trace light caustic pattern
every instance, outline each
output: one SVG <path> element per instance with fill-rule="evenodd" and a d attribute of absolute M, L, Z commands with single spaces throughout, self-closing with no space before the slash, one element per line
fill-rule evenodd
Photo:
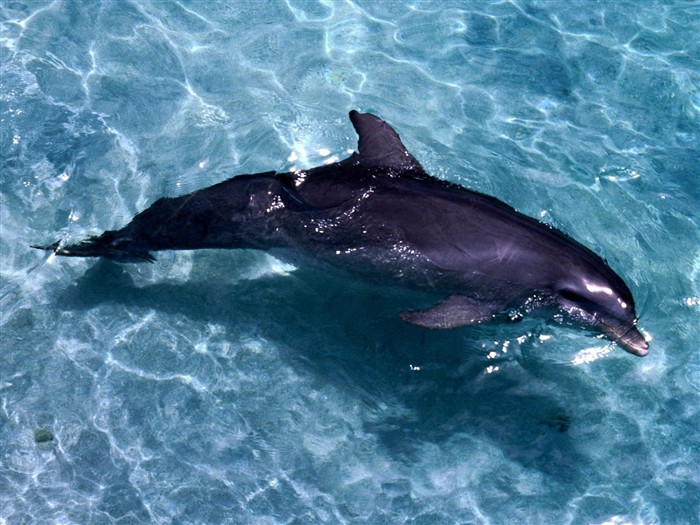
<path fill-rule="evenodd" d="M 0 523 L 536 523 L 649 524 L 697 522 L 698 402 L 699 227 L 697 196 L 700 101 L 697 61 L 700 16 L 687 4 L 556 2 L 287 2 L 3 2 L 0 8 L 0 272 Z M 504 325 L 427 332 L 400 322 L 395 305 L 378 289 L 301 270 L 256 252 L 162 253 L 155 265 L 119 265 L 80 260 L 47 260 L 28 245 L 62 238 L 69 242 L 121 225 L 162 195 L 180 195 L 240 173 L 302 170 L 345 157 L 357 144 L 346 113 L 353 108 L 377 113 L 399 130 L 408 149 L 434 175 L 488 193 L 582 241 L 607 259 L 632 287 L 645 336 L 652 340 L 649 356 L 638 360 L 583 332 L 528 319 Z"/>

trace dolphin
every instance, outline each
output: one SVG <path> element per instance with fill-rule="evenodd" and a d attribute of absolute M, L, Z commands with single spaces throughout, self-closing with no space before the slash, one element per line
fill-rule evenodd
<path fill-rule="evenodd" d="M 500 316 L 532 313 L 570 320 L 575 325 L 600 333 L 633 355 L 646 356 L 649 344 L 637 328 L 635 304 L 629 288 L 601 257 L 562 232 L 525 215 L 497 199 L 430 176 L 405 147 L 396 131 L 377 116 L 353 110 L 348 115 L 359 137 L 358 151 L 342 161 L 305 170 L 238 175 L 216 185 L 174 198 L 160 198 L 121 229 L 107 231 L 72 245 L 53 244 L 33 246 L 61 256 L 102 257 L 122 262 L 154 262 L 153 251 L 236 248 L 265 250 L 291 262 L 312 261 L 363 277 L 412 288 L 432 290 L 443 299 L 428 309 L 402 312 L 401 319 L 426 328 L 451 328 L 487 322 Z"/>

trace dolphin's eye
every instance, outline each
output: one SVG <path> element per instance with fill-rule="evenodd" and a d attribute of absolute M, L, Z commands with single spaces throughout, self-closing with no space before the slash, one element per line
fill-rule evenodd
<path fill-rule="evenodd" d="M 585 302 L 586 298 L 578 293 L 572 290 L 568 289 L 562 289 L 559 293 L 561 297 L 569 301 L 578 303 Z"/>

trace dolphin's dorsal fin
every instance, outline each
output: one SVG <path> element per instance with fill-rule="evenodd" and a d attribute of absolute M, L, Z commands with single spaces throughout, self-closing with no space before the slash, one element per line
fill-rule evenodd
<path fill-rule="evenodd" d="M 396 131 L 379 117 L 369 113 L 362 113 L 352 110 L 348 115 L 359 137 L 358 146 L 360 163 L 368 167 L 377 167 L 392 168 L 398 171 L 412 170 L 424 173 L 422 166 L 407 150 Z"/>

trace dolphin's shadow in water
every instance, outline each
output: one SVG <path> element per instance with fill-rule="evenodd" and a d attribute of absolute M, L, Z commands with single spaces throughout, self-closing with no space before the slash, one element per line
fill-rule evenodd
<path fill-rule="evenodd" d="M 485 368 L 493 363 L 485 358 L 485 349 L 468 350 L 470 334 L 484 341 L 482 331 L 495 336 L 507 327 L 482 326 L 453 330 L 428 330 L 410 325 L 397 318 L 407 296 L 381 293 L 381 289 L 331 277 L 312 270 L 296 270 L 291 276 L 275 275 L 227 284 L 211 280 L 177 284 L 165 283 L 138 287 L 122 265 L 101 260 L 58 297 L 57 303 L 67 310 L 84 310 L 107 302 L 183 315 L 195 322 L 215 322 L 236 333 L 236 326 L 255 327 L 256 333 L 278 345 L 282 360 L 352 393 L 368 406 L 365 429 L 377 435 L 392 456 L 408 462 L 423 443 L 443 443 L 460 433 L 494 441 L 509 458 L 568 483 L 573 475 L 587 477 L 587 462 L 567 433 L 569 424 L 577 425 L 576 416 L 551 396 L 538 393 L 527 384 L 532 381 L 554 385 L 546 390 L 588 388 L 574 373 L 558 372 L 555 380 L 547 377 L 546 365 L 518 357 L 500 362 L 501 372 L 487 375 Z"/>

